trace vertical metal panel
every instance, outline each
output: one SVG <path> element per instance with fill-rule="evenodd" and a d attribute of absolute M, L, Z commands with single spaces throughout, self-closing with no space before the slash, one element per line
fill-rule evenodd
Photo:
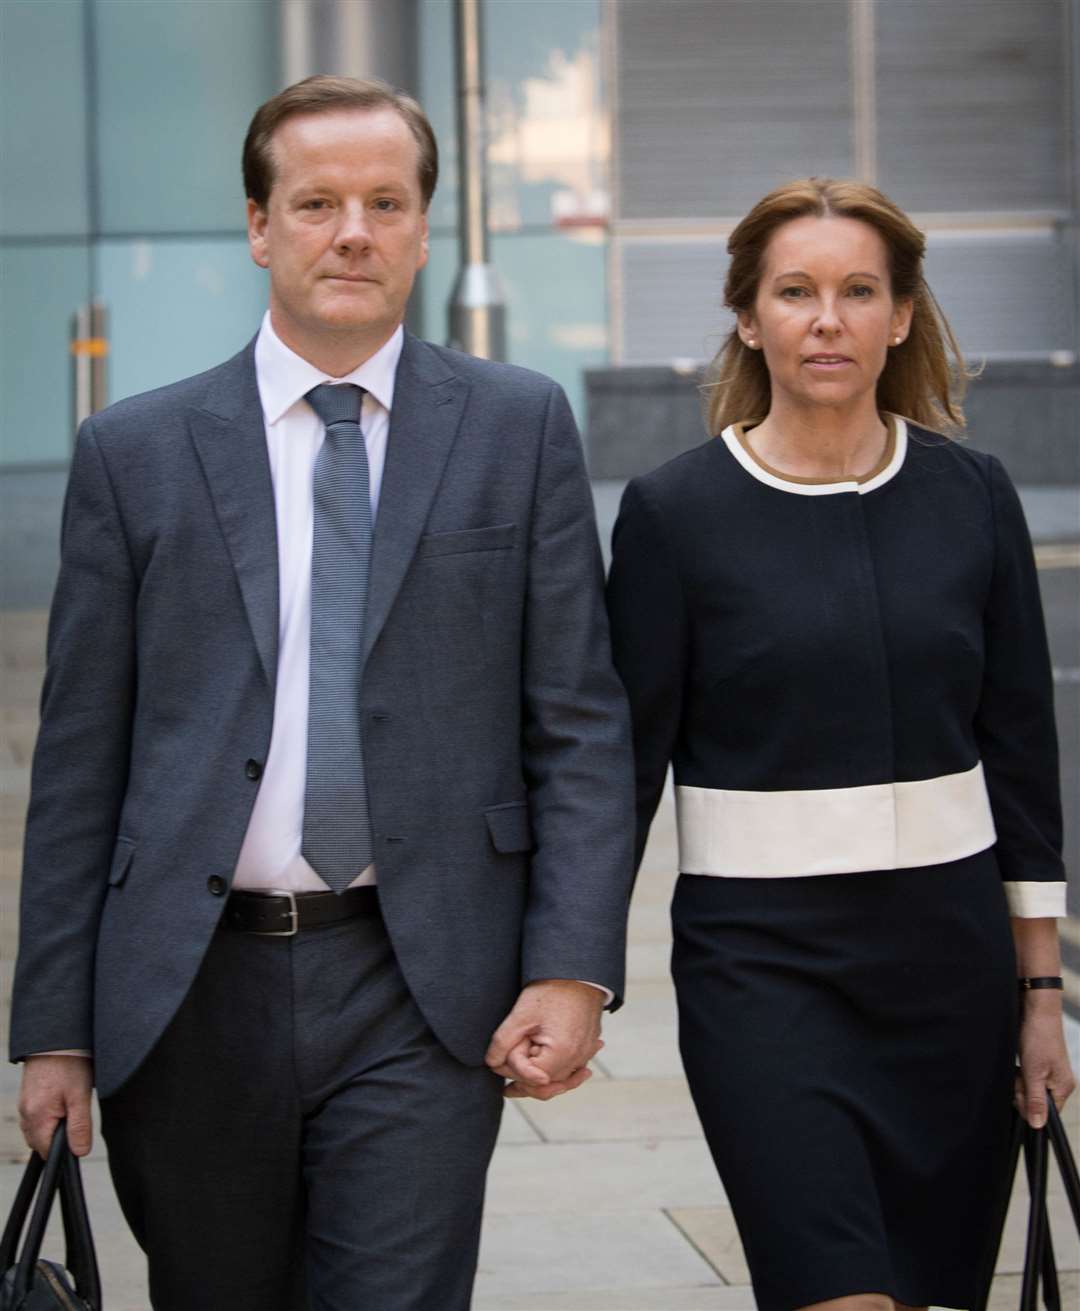
<path fill-rule="evenodd" d="M 729 260 L 722 240 L 668 242 L 622 243 L 620 256 L 624 311 L 622 356 L 619 362 L 625 364 L 668 363 L 676 359 L 699 360 L 713 357 L 732 325 L 732 317 L 723 307 L 723 286 Z"/>
<path fill-rule="evenodd" d="M 285 85 L 317 73 L 362 77 L 379 77 L 414 95 L 417 87 L 417 25 L 416 0 L 280 0 L 279 29 Z"/>
<path fill-rule="evenodd" d="M 850 0 L 851 56 L 853 91 L 855 165 L 854 176 L 865 182 L 875 183 L 877 179 L 877 132 L 875 20 L 876 16 L 876 0 Z"/>
<path fill-rule="evenodd" d="M 847 176 L 854 170 L 848 0 L 723 0 L 665 0 L 661 3 L 625 3 L 618 5 L 616 56 L 620 187 L 618 214 L 623 220 L 740 214 L 777 183 L 810 173 Z"/>
<path fill-rule="evenodd" d="M 1066 151 L 1068 41 L 1066 0 L 906 0 L 877 5 L 878 160 L 881 186 L 905 208 L 921 211 L 997 211 L 1063 208 L 1069 204 Z"/>
<path fill-rule="evenodd" d="M 930 236 L 926 262 L 927 278 L 967 357 L 1041 358 L 1071 349 L 1074 337 L 1072 296 L 1068 278 L 1062 276 L 1069 259 L 1063 243 L 1050 234 L 996 236 L 975 234 Z"/>

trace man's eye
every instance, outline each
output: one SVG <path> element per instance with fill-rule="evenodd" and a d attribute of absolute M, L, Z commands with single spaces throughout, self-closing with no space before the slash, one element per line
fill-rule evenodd
<path fill-rule="evenodd" d="M 327 207 L 328 203 L 325 199 L 313 199 L 305 202 L 302 207 L 309 210 L 317 210 Z"/>
<path fill-rule="evenodd" d="M 375 202 L 376 208 L 383 212 L 392 212 L 398 208 L 397 202 L 389 198 L 382 198 Z"/>

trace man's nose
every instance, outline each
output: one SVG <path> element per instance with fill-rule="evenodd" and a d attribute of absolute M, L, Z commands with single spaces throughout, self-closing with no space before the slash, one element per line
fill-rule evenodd
<path fill-rule="evenodd" d="M 345 204 L 341 209 L 336 235 L 335 246 L 342 251 L 362 249 L 370 244 L 370 230 L 367 209 L 361 202 Z"/>

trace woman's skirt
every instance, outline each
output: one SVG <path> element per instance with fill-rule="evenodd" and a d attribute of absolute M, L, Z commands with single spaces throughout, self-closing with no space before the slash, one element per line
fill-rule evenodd
<path fill-rule="evenodd" d="M 743 1240 L 759 1311 L 782 1311 L 854 1293 L 882 1293 L 911 1306 L 971 1307 L 985 1269 L 1007 1181 L 1017 1014 L 1014 955 L 1004 892 L 992 850 L 948 864 L 912 869 L 784 879 L 679 876 L 673 907 L 673 970 L 678 994 L 681 1050 L 695 1103 Z"/>

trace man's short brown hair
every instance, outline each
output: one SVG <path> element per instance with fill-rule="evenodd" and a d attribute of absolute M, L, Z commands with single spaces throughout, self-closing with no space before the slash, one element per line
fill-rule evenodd
<path fill-rule="evenodd" d="M 423 208 L 427 209 L 435 189 L 438 175 L 438 149 L 434 133 L 426 116 L 416 100 L 378 79 L 357 79 L 337 76 L 315 75 L 291 85 L 259 107 L 250 124 L 243 147 L 242 168 L 246 196 L 265 210 L 276 175 L 271 143 L 274 134 L 284 121 L 298 115 L 349 109 L 370 110 L 389 108 L 399 114 L 409 128 L 418 145 L 418 169 Z"/>

